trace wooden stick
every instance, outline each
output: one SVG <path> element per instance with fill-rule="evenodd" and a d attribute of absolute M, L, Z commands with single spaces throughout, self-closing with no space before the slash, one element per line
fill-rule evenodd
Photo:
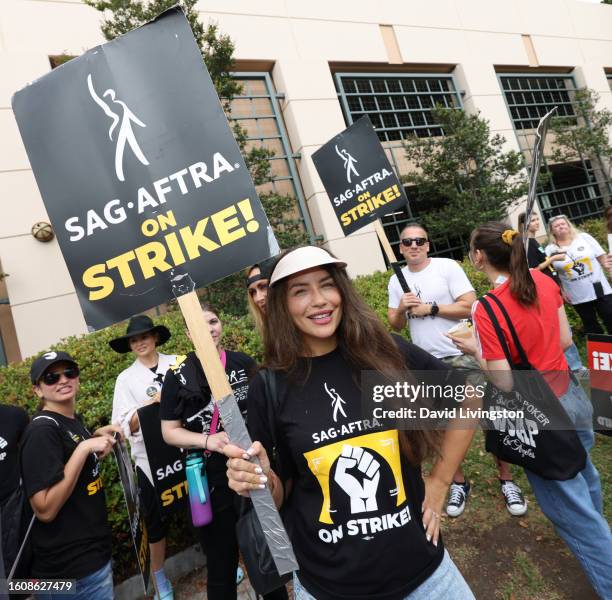
<path fill-rule="evenodd" d="M 186 323 L 198 358 L 202 366 L 214 400 L 218 405 L 224 428 L 232 443 L 247 449 L 252 443 L 245 424 L 235 400 L 216 347 L 210 334 L 209 327 L 204 318 L 199 299 L 195 290 L 176 297 Z M 274 503 L 270 490 L 266 489 L 251 492 L 251 499 L 276 567 L 280 574 L 285 574 L 299 569 L 290 541 Z M 259 466 L 259 459 L 255 458 L 251 459 Z M 232 398 L 228 403 L 228 396 Z"/>
<path fill-rule="evenodd" d="M 376 233 L 386 255 L 388 262 L 391 264 L 397 261 L 395 254 L 388 239 L 383 226 L 379 218 L 374 223 Z"/>
<path fill-rule="evenodd" d="M 214 400 L 218 401 L 228 395 L 232 394 L 232 390 L 221 362 L 218 351 L 210 334 L 209 327 L 204 317 L 197 293 L 193 291 L 177 298 L 181 310 L 186 323 L 198 358 L 202 366 Z"/>

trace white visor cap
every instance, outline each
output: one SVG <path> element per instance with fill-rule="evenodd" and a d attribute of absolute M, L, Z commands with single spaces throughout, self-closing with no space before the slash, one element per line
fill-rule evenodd
<path fill-rule="evenodd" d="M 277 263 L 271 275 L 270 282 L 270 286 L 272 286 L 282 279 L 300 272 L 306 270 L 316 267 L 333 264 L 339 267 L 347 267 L 346 263 L 331 256 L 324 248 L 312 246 L 298 248 L 288 253 Z"/>

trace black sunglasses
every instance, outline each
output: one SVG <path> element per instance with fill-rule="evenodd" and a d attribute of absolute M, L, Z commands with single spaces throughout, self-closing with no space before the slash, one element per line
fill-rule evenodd
<path fill-rule="evenodd" d="M 66 368 L 62 371 L 56 372 L 48 372 L 43 375 L 41 379 L 46 385 L 53 385 L 57 383 L 60 379 L 62 374 L 69 379 L 74 379 L 78 377 L 80 373 L 79 368 L 76 366 Z"/>
<path fill-rule="evenodd" d="M 424 245 L 428 240 L 427 238 L 419 237 L 417 238 L 405 238 L 401 239 L 401 242 L 403 246 L 407 247 L 411 247 L 413 242 L 415 242 L 418 247 L 420 247 Z"/>

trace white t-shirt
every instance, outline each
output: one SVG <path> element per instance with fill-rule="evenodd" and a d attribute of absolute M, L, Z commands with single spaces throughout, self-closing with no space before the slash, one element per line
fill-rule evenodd
<path fill-rule="evenodd" d="M 586 233 L 579 233 L 568 246 L 561 246 L 557 244 L 549 244 L 545 250 L 548 257 L 564 249 L 567 253 L 565 259 L 560 261 L 554 261 L 553 266 L 559 275 L 564 290 L 568 296 L 571 304 L 578 304 L 595 300 L 597 296 L 593 283 L 601 282 L 604 295 L 612 294 L 612 289 L 597 258 L 602 255 L 606 254 L 598 242 L 590 235 Z"/>
<path fill-rule="evenodd" d="M 406 267 L 401 269 L 412 292 L 420 298 L 424 303 L 451 304 L 463 294 L 475 291 L 460 265 L 455 260 L 444 258 L 431 258 L 428 267 L 418 272 L 412 272 Z M 457 320 L 436 316 L 416 317 L 406 314 L 407 320 L 409 325 L 411 338 L 415 344 L 438 358 L 461 355 L 461 351 L 444 334 L 450 329 L 457 324 Z M 388 304 L 389 308 L 397 309 L 403 292 L 396 275 L 392 275 L 388 285 L 389 300 Z"/>
<path fill-rule="evenodd" d="M 157 376 L 161 375 L 162 380 L 169 368 L 176 360 L 176 355 L 167 355 L 159 353 L 158 365 L 155 374 L 137 359 L 132 365 L 120 373 L 117 378 L 114 391 L 112 415 L 111 422 L 119 424 L 122 428 L 125 436 L 130 442 L 131 454 L 136 466 L 140 467 L 152 484 L 153 482 L 152 475 L 141 430 L 131 433 L 129 424 L 131 419 L 136 411 L 150 401 L 150 397 L 161 391 L 161 384 Z"/>

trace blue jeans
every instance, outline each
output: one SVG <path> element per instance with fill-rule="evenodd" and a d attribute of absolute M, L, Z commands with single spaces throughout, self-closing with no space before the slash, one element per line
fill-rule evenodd
<path fill-rule="evenodd" d="M 113 600 L 114 595 L 111 562 L 109 561 L 104 567 L 93 573 L 76 581 L 76 593 L 71 595 L 60 593 L 47 594 L 35 596 L 38 600 Z"/>
<path fill-rule="evenodd" d="M 474 596 L 466 582 L 445 549 L 442 562 L 426 581 L 406 596 L 405 600 L 475 600 Z M 316 600 L 301 584 L 295 572 L 293 578 L 294 596 L 295 600 Z M 381 578 L 385 574 L 379 574 Z"/>
<path fill-rule="evenodd" d="M 583 367 L 579 353 L 578 349 L 574 343 L 564 351 L 565 358 L 568 364 L 569 369 L 572 371 L 577 371 Z"/>
<path fill-rule="evenodd" d="M 553 524 L 558 534 L 564 541 L 580 563 L 597 594 L 604 599 L 612 598 L 612 535 L 608 524 L 603 515 L 603 503 L 599 475 L 588 454 L 594 443 L 594 434 L 592 428 L 592 406 L 580 385 L 571 381 L 568 390 L 560 399 L 563 406 L 576 427 L 581 441 L 587 452 L 587 461 L 584 469 L 572 479 L 564 481 L 546 480 L 527 470 L 525 472 L 542 511 Z"/>

